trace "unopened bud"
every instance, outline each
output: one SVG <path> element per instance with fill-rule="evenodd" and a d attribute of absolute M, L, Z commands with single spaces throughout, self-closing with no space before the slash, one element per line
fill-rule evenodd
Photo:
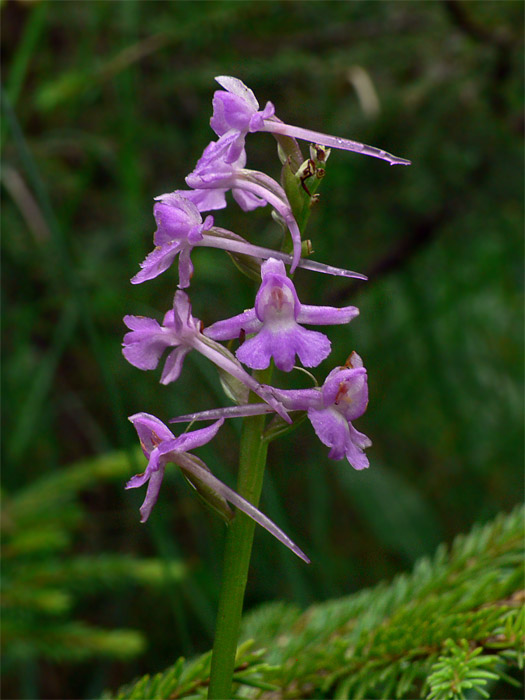
<path fill-rule="evenodd" d="M 296 177 L 297 177 L 302 181 L 314 175 L 316 167 L 314 161 L 311 159 L 307 159 L 309 160 L 304 161 L 301 165 L 296 173 Z"/>
<path fill-rule="evenodd" d="M 322 164 L 326 162 L 332 150 L 328 147 L 317 144 L 310 144 L 310 154 L 311 158 L 317 166 L 317 163 Z"/>
<path fill-rule="evenodd" d="M 302 241 L 301 246 L 301 254 L 303 257 L 307 257 L 313 254 L 314 250 L 313 249 L 312 243 L 310 239 L 306 239 Z"/>

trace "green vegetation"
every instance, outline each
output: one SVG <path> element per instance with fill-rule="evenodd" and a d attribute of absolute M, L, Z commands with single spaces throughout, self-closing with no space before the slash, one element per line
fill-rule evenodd
<path fill-rule="evenodd" d="M 485 690 L 501 678 L 520 686 L 507 672 L 514 667 L 523 668 L 523 641 L 525 630 L 523 603 L 523 511 L 517 510 L 509 516 L 497 518 L 494 522 L 456 539 L 450 552 L 441 546 L 432 559 L 422 558 L 410 575 L 399 575 L 390 585 L 382 584 L 351 596 L 314 605 L 302 611 L 292 604 L 274 603 L 261 607 L 245 620 L 244 630 L 245 642 L 238 650 L 236 679 L 239 685 L 236 697 L 267 698 L 323 698 L 347 699 L 427 697 L 431 700 L 464 699 L 466 690 L 475 689 L 485 697 L 491 697 Z M 111 697 L 122 700 L 205 697 L 210 657 L 206 655 L 186 665 L 182 659 L 164 673 L 142 679 Z"/>

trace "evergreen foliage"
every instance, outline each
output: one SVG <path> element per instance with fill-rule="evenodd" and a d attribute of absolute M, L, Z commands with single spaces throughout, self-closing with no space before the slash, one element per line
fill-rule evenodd
<path fill-rule="evenodd" d="M 78 547 L 78 535 L 85 529 L 86 517 L 80 502 L 80 493 L 89 486 L 104 480 L 117 479 L 121 482 L 130 472 L 130 457 L 122 452 L 83 462 L 34 481 L 31 485 L 11 495 L 4 494 L 2 506 L 3 567 L 2 586 L 2 636 L 3 670 L 6 674 L 13 665 L 45 658 L 56 661 L 80 662 L 92 657 L 106 657 L 123 660 L 133 658 L 145 649 L 144 635 L 133 629 L 108 629 L 76 619 L 79 604 L 103 591 L 124 589 L 134 585 L 149 587 L 164 583 L 166 574 L 179 582 L 185 575 L 185 566 L 176 561 L 165 562 L 155 559 L 141 559 L 120 553 L 97 555 L 74 553 L 74 547 Z"/>
<path fill-rule="evenodd" d="M 461 700 L 467 691 L 475 691 L 483 697 L 490 697 L 496 682 L 517 683 L 508 673 L 514 667 L 523 668 L 524 602 L 523 589 L 523 509 L 517 509 L 509 515 L 501 515 L 487 525 L 474 527 L 469 535 L 457 537 L 450 549 L 441 545 L 433 557 L 420 559 L 411 573 L 398 576 L 389 584 L 384 583 L 350 596 L 314 605 L 303 611 L 285 602 L 268 604 L 248 615 L 244 623 L 244 642 L 238 649 L 237 666 L 238 698 L 392 698 L 425 697 L 431 700 Z M 166 672 L 143 678 L 106 699 L 126 700 L 205 697 L 208 678 L 210 654 L 189 662 L 180 659 Z"/>

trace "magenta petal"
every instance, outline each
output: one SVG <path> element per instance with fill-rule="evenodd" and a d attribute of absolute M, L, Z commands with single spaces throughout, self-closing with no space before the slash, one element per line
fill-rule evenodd
<path fill-rule="evenodd" d="M 369 467 L 369 461 L 363 451 L 366 447 L 370 446 L 371 442 L 368 437 L 358 431 L 333 406 L 322 410 L 308 410 L 308 416 L 317 435 L 321 442 L 331 448 L 328 457 L 335 460 L 340 460 L 346 457 L 351 466 L 357 470 Z"/>
<path fill-rule="evenodd" d="M 268 367 L 271 357 L 273 357 L 276 365 L 280 370 L 288 372 L 292 370 L 295 364 L 296 353 L 298 355 L 303 365 L 307 367 L 312 367 L 316 366 L 329 355 L 331 346 L 329 339 L 322 333 L 307 330 L 294 323 L 291 327 L 284 329 L 275 329 L 270 326 L 263 326 L 256 336 L 246 341 L 237 351 L 237 358 L 246 365 L 254 369 L 263 369 Z"/>
<path fill-rule="evenodd" d="M 256 318 L 255 309 L 250 309 L 242 313 L 225 320 L 219 321 L 204 329 L 204 335 L 216 341 L 220 341 L 238 338 L 243 331 L 248 334 L 258 331 L 263 324 Z"/>
<path fill-rule="evenodd" d="M 350 422 L 348 426 L 349 428 L 350 440 L 347 444 L 346 453 L 346 457 L 353 468 L 357 470 L 361 470 L 369 467 L 369 461 L 365 453 L 363 452 L 364 448 L 371 446 L 372 443 L 370 439 L 365 435 L 356 430 Z"/>
<path fill-rule="evenodd" d="M 340 308 L 325 306 L 312 306 L 302 304 L 297 318 L 297 322 L 318 325 L 330 325 L 343 324 L 347 323 L 354 318 L 359 315 L 359 309 L 353 306 L 349 306 Z"/>
<path fill-rule="evenodd" d="M 150 337 L 147 342 L 135 343 L 125 346 L 122 351 L 124 356 L 129 363 L 138 368 L 144 370 L 152 370 L 156 368 L 162 354 L 168 345 L 162 339 L 156 340 Z"/>
<path fill-rule="evenodd" d="M 163 441 L 176 439 L 175 437 L 166 425 L 156 417 L 148 413 L 140 412 L 129 417 L 129 421 L 132 423 L 136 430 L 140 441 L 145 453 L 148 458 L 153 449 L 159 445 Z"/>
<path fill-rule="evenodd" d="M 151 477 L 144 472 L 144 473 L 136 475 L 129 479 L 125 486 L 125 489 L 136 488 L 143 486 L 149 479 Z"/>
<path fill-rule="evenodd" d="M 227 206 L 226 197 L 227 188 L 200 189 L 176 191 L 181 193 L 195 205 L 200 212 L 222 209 Z"/>
<path fill-rule="evenodd" d="M 173 312 L 178 321 L 174 321 L 177 327 L 180 322 L 181 330 L 193 330 L 198 321 L 192 317 L 192 310 L 190 301 L 188 295 L 182 290 L 178 289 L 175 293 L 174 298 Z"/>
<path fill-rule="evenodd" d="M 178 379 L 181 373 L 184 360 L 186 356 L 191 350 L 187 347 L 179 346 L 172 351 L 168 356 L 165 363 L 161 377 L 160 383 L 166 385 Z"/>
<path fill-rule="evenodd" d="M 213 114 L 210 120 L 210 125 L 213 131 L 219 136 L 221 136 L 229 131 L 230 127 L 229 118 L 228 100 L 226 98 L 227 93 L 223 91 L 216 91 L 212 99 Z"/>
<path fill-rule="evenodd" d="M 247 132 L 249 128 L 251 118 L 254 114 L 254 107 L 250 105 L 242 98 L 227 92 L 220 91 L 216 91 L 212 100 L 213 110 L 213 115 L 210 121 L 210 125 L 217 135 L 221 136 L 231 129 Z"/>
<path fill-rule="evenodd" d="M 365 412 L 368 402 L 367 373 L 365 367 L 357 367 L 354 369 L 348 369 L 344 368 L 330 374 L 327 378 L 322 388 L 323 400 L 325 406 L 335 405 L 338 411 L 344 415 L 347 420 L 353 420 L 361 415 Z"/>
<path fill-rule="evenodd" d="M 293 331 L 290 331 L 290 341 L 301 362 L 304 367 L 316 367 L 330 354 L 331 348 L 331 342 L 325 334 L 319 332 L 307 330 L 298 325 Z"/>
<path fill-rule="evenodd" d="M 162 354 L 167 347 L 173 344 L 172 339 L 164 332 L 157 322 L 152 319 L 137 317 L 127 316 L 123 319 L 128 327 L 137 329 L 124 335 L 122 352 L 125 357 L 132 365 L 144 370 L 151 370 L 156 368 Z"/>
<path fill-rule="evenodd" d="M 267 201 L 264 199 L 243 189 L 237 188 L 232 188 L 232 195 L 234 199 L 239 205 L 243 211 L 251 211 L 259 207 L 263 207 L 267 205 Z"/>
<path fill-rule="evenodd" d="M 145 523 L 149 517 L 152 509 L 157 502 L 160 489 L 164 476 L 165 466 L 161 466 L 159 470 L 152 474 L 149 480 L 148 486 L 145 499 L 140 509 L 141 518 L 140 522 Z"/>
<path fill-rule="evenodd" d="M 163 246 L 155 248 L 146 258 L 141 264 L 141 271 L 134 276 L 130 281 L 134 284 L 138 284 L 155 278 L 171 266 L 176 256 L 181 249 L 182 243 L 179 241 L 174 241 Z"/>
<path fill-rule="evenodd" d="M 141 331 L 153 333 L 161 330 L 159 323 L 155 320 L 148 317 L 142 316 L 126 315 L 123 319 L 126 326 L 133 331 Z"/>
<path fill-rule="evenodd" d="M 312 410 L 308 411 L 308 417 L 311 422 L 316 434 L 323 444 L 331 448 L 329 455 L 330 459 L 339 460 L 344 459 L 350 436 L 348 424 L 344 417 L 333 409 L 329 408 L 321 410 Z"/>
<path fill-rule="evenodd" d="M 209 426 L 182 434 L 176 438 L 176 444 L 175 449 L 179 452 L 188 452 L 207 443 L 214 438 L 217 433 L 224 422 L 224 418 L 221 418 Z M 163 451 L 161 447 L 161 452 Z"/>
<path fill-rule="evenodd" d="M 194 269 L 191 259 L 191 248 L 188 247 L 182 250 L 179 257 L 179 288 L 184 289 L 188 287 L 192 278 Z"/>
<path fill-rule="evenodd" d="M 227 93 L 240 97 L 253 112 L 257 111 L 259 108 L 259 104 L 252 90 L 245 85 L 241 80 L 232 76 L 216 76 L 215 79 L 217 83 L 227 91 Z"/>
<path fill-rule="evenodd" d="M 264 369 L 269 366 L 272 355 L 272 335 L 267 329 L 261 328 L 258 334 L 244 342 L 236 351 L 236 356 L 238 360 L 253 369 Z"/>
<path fill-rule="evenodd" d="M 158 227 L 154 237 L 155 243 L 158 247 L 176 240 L 187 240 L 191 231 L 198 230 L 202 225 L 202 218 L 199 211 L 193 203 L 179 194 L 173 193 L 167 195 L 163 195 L 161 200 L 154 205 L 154 214 Z"/>

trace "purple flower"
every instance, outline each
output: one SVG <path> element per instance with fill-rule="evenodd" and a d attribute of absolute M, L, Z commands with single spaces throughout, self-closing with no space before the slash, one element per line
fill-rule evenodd
<path fill-rule="evenodd" d="M 409 165 L 410 161 L 392 155 L 380 149 L 354 141 L 332 136 L 285 124 L 275 116 L 275 110 L 272 102 L 267 102 L 265 109 L 259 112 L 259 104 L 252 91 L 238 79 L 230 76 L 219 76 L 214 79 L 226 90 L 215 91 L 213 99 L 213 115 L 210 121 L 210 125 L 217 135 L 234 134 L 226 157 L 229 162 L 235 161 L 243 153 L 245 137 L 248 132 L 264 131 L 309 141 L 329 147 L 356 152 L 388 161 L 392 165 L 396 164 Z"/>
<path fill-rule="evenodd" d="M 126 485 L 126 489 L 142 487 L 148 481 L 146 497 L 140 510 L 141 516 L 141 522 L 146 522 L 158 498 L 160 488 L 164 475 L 165 467 L 168 462 L 180 463 L 180 453 L 186 453 L 209 442 L 217 433 L 225 419 L 219 419 L 212 425 L 205 428 L 185 433 L 176 438 L 167 427 L 158 418 L 146 413 L 138 413 L 129 418 L 137 431 L 142 449 L 149 462 L 144 473 L 132 477 Z"/>
<path fill-rule="evenodd" d="M 308 417 L 320 441 L 330 448 L 329 459 L 340 460 L 346 457 L 351 466 L 358 470 L 369 467 L 369 462 L 363 450 L 372 444 L 369 438 L 355 429 L 351 422 L 362 415 L 365 411 L 368 403 L 368 394 L 367 373 L 360 356 L 353 352 L 344 367 L 337 367 L 329 374 L 320 390 L 275 390 L 274 392 L 289 410 L 296 409 L 307 410 Z M 319 392 L 316 400 L 313 395 L 312 391 Z"/>
<path fill-rule="evenodd" d="M 242 367 L 232 354 L 219 344 L 204 336 L 201 331 L 201 322 L 192 316 L 188 295 L 180 289 L 175 293 L 173 309 L 167 312 L 161 326 L 156 320 L 146 317 L 129 315 L 124 317 L 124 322 L 131 331 L 123 337 L 123 354 L 132 365 L 144 370 L 152 370 L 156 368 L 165 350 L 174 347 L 166 359 L 160 382 L 165 385 L 176 380 L 180 375 L 185 357 L 193 348 L 201 353 L 223 370 L 239 381 L 270 404 L 285 420 L 289 419 L 279 402 L 250 375 Z"/>
<path fill-rule="evenodd" d="M 236 160 L 244 150 L 245 133 L 264 130 L 265 120 L 274 116 L 275 109 L 272 103 L 268 101 L 264 110 L 259 111 L 259 104 L 253 92 L 238 79 L 220 75 L 216 80 L 226 91 L 216 91 L 213 98 L 213 115 L 210 120 L 210 124 L 215 133 L 220 136 L 234 130 L 236 137 L 230 147 L 229 158 Z"/>
<path fill-rule="evenodd" d="M 226 193 L 231 190 L 234 198 L 245 212 L 267 204 L 273 207 L 282 217 L 291 234 L 293 245 L 292 273 L 298 264 L 301 253 L 301 235 L 285 193 L 281 185 L 264 173 L 244 168 L 246 158 L 244 150 L 239 158 L 230 162 L 226 160 L 231 146 L 237 137 L 235 132 L 228 132 L 216 142 L 212 142 L 206 147 L 193 172 L 186 177 L 186 182 L 191 189 L 190 191 L 182 190 L 175 192 L 190 200 L 202 212 L 226 207 Z M 157 200 L 163 200 L 166 195 L 161 195 Z"/>
<path fill-rule="evenodd" d="M 309 564 L 309 558 L 290 540 L 287 535 L 268 518 L 251 504 L 212 475 L 204 463 L 188 453 L 192 450 L 209 442 L 217 433 L 224 421 L 223 417 L 206 428 L 184 433 L 177 437 L 157 418 L 147 413 L 138 413 L 129 418 L 137 431 L 143 451 L 149 462 L 145 472 L 131 478 L 126 485 L 126 489 L 142 487 L 148 481 L 146 497 L 140 509 L 141 522 L 146 522 L 157 500 L 164 475 L 166 465 L 170 462 L 177 464 L 193 485 L 204 487 L 206 493 L 211 494 L 225 502 L 230 503 L 243 512 L 268 531 L 304 561 Z"/>
<path fill-rule="evenodd" d="M 154 214 L 157 225 L 157 229 L 154 235 L 155 248 L 147 257 L 141 265 L 141 271 L 131 279 L 132 283 L 137 284 L 156 277 L 170 267 L 177 255 L 179 255 L 179 287 L 184 288 L 189 286 L 193 268 L 190 257 L 192 248 L 202 242 L 204 238 L 203 233 L 213 226 L 213 217 L 209 216 L 203 221 L 200 213 L 193 203 L 182 197 L 174 194 L 163 196 L 162 200 L 154 205 Z"/>
<path fill-rule="evenodd" d="M 171 346 L 175 348 L 167 357 L 161 379 L 161 384 L 167 384 L 177 379 L 180 375 L 185 356 L 196 346 L 200 334 L 200 321 L 192 317 L 189 299 L 185 293 L 179 290 L 175 294 L 173 309 L 167 312 L 161 326 L 156 320 L 146 317 L 129 315 L 124 317 L 124 321 L 131 332 L 125 335 L 123 341 L 123 353 L 126 359 L 133 365 L 143 370 L 151 370 L 156 368 L 164 351 Z"/>
<path fill-rule="evenodd" d="M 328 376 L 322 388 L 322 399 L 323 407 L 318 409 L 312 408 L 308 409 L 308 417 L 318 437 L 322 443 L 331 448 L 328 457 L 335 460 L 341 460 L 346 456 L 347 460 L 355 469 L 359 470 L 369 467 L 369 462 L 363 450 L 371 444 L 370 438 L 353 428 L 351 421 L 365 413 L 368 401 L 367 377 L 365 368 L 361 366 L 353 368 L 335 369 Z"/>
<path fill-rule="evenodd" d="M 204 334 L 215 340 L 227 340 L 238 337 L 243 333 L 255 335 L 247 340 L 237 349 L 236 356 L 241 362 L 254 369 L 263 369 L 269 366 L 272 356 L 277 367 L 284 371 L 292 371 L 297 354 L 304 367 L 315 367 L 329 355 L 331 347 L 329 339 L 321 333 L 304 329 L 300 324 L 330 325 L 347 323 L 359 313 L 356 307 L 350 306 L 339 309 L 332 307 L 304 305 L 300 303 L 293 283 L 286 275 L 283 261 L 270 258 L 261 265 L 262 283 L 256 296 L 254 308 L 231 318 L 214 323 L 204 330 Z"/>
<path fill-rule="evenodd" d="M 355 429 L 351 422 L 362 415 L 366 409 L 368 401 L 367 374 L 361 359 L 354 351 L 344 366 L 335 368 L 327 377 L 321 388 L 293 390 L 270 389 L 277 399 L 290 411 L 305 411 L 320 441 L 330 448 L 329 459 L 340 460 L 345 457 L 356 470 L 367 468 L 370 464 L 363 450 L 372 444 L 369 438 Z M 178 417 L 169 422 L 179 422 L 214 419 L 219 417 L 228 418 L 269 413 L 273 410 L 266 404 L 248 404 L 248 405 L 209 410 Z"/>

